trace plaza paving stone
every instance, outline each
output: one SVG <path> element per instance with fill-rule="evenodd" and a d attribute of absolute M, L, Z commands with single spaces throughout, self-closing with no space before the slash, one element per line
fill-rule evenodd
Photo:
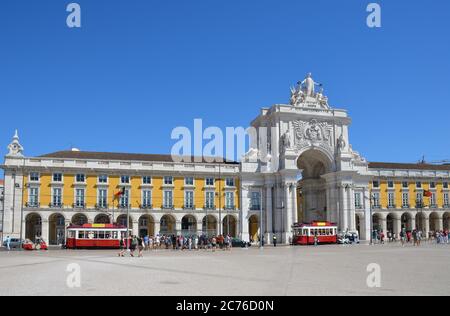
<path fill-rule="evenodd" d="M 227 296 L 257 296 L 262 295 L 275 296 L 308 295 L 450 295 L 450 245 L 427 244 L 419 248 L 409 246 L 402 248 L 399 244 L 393 245 L 381 245 L 294 247 L 235 249 L 231 252 L 185 251 L 181 252 L 161 250 L 146 252 L 144 258 L 117 257 L 117 252 L 108 250 L 53 250 L 46 252 L 12 252 L 0 251 L 0 295 L 151 295 L 206 296 L 210 295 Z M 368 288 L 366 281 L 368 275 L 367 266 L 372 263 L 380 264 L 381 270 L 381 288 Z M 67 267 L 74 262 L 81 267 L 81 288 L 68 288 L 66 281 L 68 276 Z"/>

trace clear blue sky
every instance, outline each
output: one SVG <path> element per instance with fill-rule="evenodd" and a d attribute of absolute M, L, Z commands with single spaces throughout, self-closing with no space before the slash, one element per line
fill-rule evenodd
<path fill-rule="evenodd" d="M 366 5 L 373 1 L 353 0 L 220 0 L 94 0 L 79 0 L 82 10 L 82 29 L 69 29 L 66 25 L 66 5 L 72 1 L 54 0 L 43 1 L 1 0 L 0 5 L 0 152 L 5 153 L 15 128 L 19 129 L 26 155 L 36 155 L 66 149 L 73 145 L 83 150 L 155 153 L 169 153 L 173 143 L 169 135 L 175 126 L 193 126 L 193 118 L 203 118 L 206 125 L 221 126 L 246 126 L 259 112 L 260 107 L 288 101 L 290 86 L 312 71 L 316 80 L 325 84 L 326 92 L 335 107 L 348 109 L 353 121 L 351 129 L 351 144 L 371 161 L 391 161 L 416 162 L 424 153 L 428 160 L 450 159 L 450 39 L 450 2 L 446 0 L 420 1 L 378 1 L 382 6 L 382 29 L 369 29 L 366 25 Z"/>

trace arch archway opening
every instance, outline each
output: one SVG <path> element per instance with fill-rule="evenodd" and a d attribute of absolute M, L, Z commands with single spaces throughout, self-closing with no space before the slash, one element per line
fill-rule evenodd
<path fill-rule="evenodd" d="M 259 241 L 260 235 L 260 227 L 259 218 L 257 215 L 253 215 L 249 218 L 248 222 L 249 228 L 249 233 L 250 241 L 253 243 Z"/>
<path fill-rule="evenodd" d="M 319 221 L 323 221 L 327 219 L 328 206 L 327 203 L 327 189 L 326 180 L 321 177 L 333 170 L 333 163 L 327 155 L 321 151 L 316 149 L 310 149 L 300 155 L 297 161 L 297 166 L 301 171 L 301 180 L 299 183 L 299 190 L 301 194 L 302 207 L 300 208 L 302 213 L 299 214 L 299 218 L 303 218 L 305 222 Z"/>
<path fill-rule="evenodd" d="M 169 215 L 165 215 L 161 218 L 160 223 L 160 234 L 163 235 L 177 235 L 176 226 L 176 220 L 173 216 Z"/>
<path fill-rule="evenodd" d="M 450 229 L 450 212 L 446 212 L 448 213 L 444 213 L 443 218 L 443 229 L 447 231 Z"/>
<path fill-rule="evenodd" d="M 76 214 L 72 217 L 71 222 L 72 224 L 77 226 L 81 226 L 88 223 L 88 219 L 86 215 L 82 214 Z"/>
<path fill-rule="evenodd" d="M 65 219 L 63 215 L 56 213 L 58 214 L 52 214 L 49 218 L 49 245 L 61 245 L 65 243 L 65 233 L 66 229 L 65 224 Z"/>
<path fill-rule="evenodd" d="M 197 235 L 197 222 L 196 218 L 192 215 L 187 215 L 182 218 L 182 224 L 181 222 L 182 228 L 182 235 L 185 236 L 190 236 Z"/>
<path fill-rule="evenodd" d="M 203 234 L 209 237 L 217 236 L 217 220 L 215 216 L 211 215 L 208 215 L 204 217 L 202 223 L 202 230 Z"/>
<path fill-rule="evenodd" d="M 111 222 L 111 217 L 106 214 L 100 214 L 95 217 L 94 222 L 96 224 L 110 224 Z M 126 220 L 126 215 L 125 218 Z"/>
<path fill-rule="evenodd" d="M 372 218 L 373 220 L 373 230 L 379 232 L 381 232 L 383 229 L 383 219 L 381 215 L 379 214 L 373 214 Z"/>
<path fill-rule="evenodd" d="M 25 231 L 25 238 L 35 242 L 37 238 L 42 237 L 42 219 L 40 215 L 38 214 L 33 213 L 26 216 L 26 221 L 25 219 L 26 224 Z"/>
<path fill-rule="evenodd" d="M 362 236 L 362 229 L 361 231 L 362 226 L 360 225 L 362 225 L 361 216 L 357 214 L 355 214 L 355 221 L 356 229 L 358 233 L 359 236 Z"/>
<path fill-rule="evenodd" d="M 416 226 L 415 228 L 420 231 L 425 232 L 427 229 L 426 220 L 426 216 L 424 213 L 420 212 L 421 213 L 416 214 Z"/>
<path fill-rule="evenodd" d="M 128 226 L 130 230 L 133 229 L 133 221 L 130 215 L 127 223 L 127 215 L 123 214 L 123 215 L 118 216 L 117 221 L 117 225 L 125 227 L 127 227 L 127 224 L 129 225 L 130 226 Z"/>
<path fill-rule="evenodd" d="M 155 222 L 154 218 L 150 215 L 144 215 L 139 218 L 139 236 L 142 237 L 148 236 L 150 237 L 154 237 L 155 235 Z"/>
<path fill-rule="evenodd" d="M 402 230 L 404 230 L 407 232 L 408 232 L 412 231 L 414 227 L 413 228 L 412 221 L 412 216 L 408 213 L 403 213 L 401 217 L 401 222 Z"/>
<path fill-rule="evenodd" d="M 441 230 L 441 226 L 439 214 L 438 214 L 434 212 L 430 214 L 429 221 L 430 230 L 429 231 L 434 233 L 439 231 Z"/>
<path fill-rule="evenodd" d="M 223 232 L 224 236 L 228 236 L 235 238 L 237 237 L 237 221 L 235 217 L 231 215 L 227 215 L 223 220 Z"/>

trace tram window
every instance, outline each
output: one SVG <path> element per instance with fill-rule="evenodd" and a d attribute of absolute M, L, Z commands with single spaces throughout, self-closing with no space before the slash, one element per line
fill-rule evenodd
<path fill-rule="evenodd" d="M 99 234 L 98 235 L 97 239 L 105 239 L 105 232 L 101 231 L 97 233 Z"/>
<path fill-rule="evenodd" d="M 79 231 L 78 234 L 78 238 L 80 239 L 84 239 L 85 238 L 84 234 L 85 236 L 84 231 Z"/>
<path fill-rule="evenodd" d="M 118 239 L 118 232 L 116 231 L 114 232 L 113 233 L 113 239 Z"/>

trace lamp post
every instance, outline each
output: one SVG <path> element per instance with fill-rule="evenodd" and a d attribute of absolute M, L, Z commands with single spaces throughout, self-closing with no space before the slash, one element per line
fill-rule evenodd
<path fill-rule="evenodd" d="M 23 238 L 23 228 L 24 214 L 23 210 L 24 198 L 24 186 L 22 186 L 21 191 L 22 189 L 21 207 L 20 209 L 21 213 L 20 230 L 20 242 L 22 246 Z M 21 245 L 20 249 L 23 250 L 23 248 Z M 41 231 L 42 233 L 42 229 L 41 227 Z M 18 185 L 17 183 L 16 185 Z M 49 242 L 48 240 L 47 242 Z M 42 226 L 42 223 L 41 224 Z"/>
<path fill-rule="evenodd" d="M 4 213 L 5 209 L 4 200 L 4 187 L 3 189 L 0 193 L 0 201 L 2 204 L 2 216 L 1 223 L 2 227 L 1 232 L 1 240 L 0 238 L 1 243 L 3 243 L 4 235 Z"/>
<path fill-rule="evenodd" d="M 263 232 L 263 216 L 262 191 L 264 189 L 261 189 L 260 198 L 259 205 L 260 203 L 260 249 L 263 249 L 264 247 L 264 233 L 266 232 Z"/>

